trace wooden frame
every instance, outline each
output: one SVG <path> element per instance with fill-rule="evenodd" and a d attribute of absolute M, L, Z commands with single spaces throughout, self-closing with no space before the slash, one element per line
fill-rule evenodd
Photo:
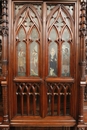
<path fill-rule="evenodd" d="M 6 21 L 3 22 L 3 26 L 2 30 L 3 34 L 2 43 L 3 43 L 2 50 L 3 53 L 2 58 L 3 63 L 2 67 L 3 81 L 1 78 L 1 83 L 3 90 L 3 112 L 4 110 L 3 120 L 6 127 L 12 126 L 17 127 L 23 126 L 36 127 L 73 127 L 77 126 L 79 128 L 85 128 L 83 117 L 83 111 L 84 87 L 86 86 L 85 71 L 85 34 L 85 22 L 84 24 L 85 18 L 84 16 L 85 12 L 85 2 L 81 2 L 81 6 L 80 5 L 80 1 L 76 0 L 56 1 L 58 0 L 52 1 L 33 1 L 13 0 L 9 0 L 7 6 L 7 0 L 3 0 L 3 15 L 2 19 Z M 22 76 L 22 77 L 17 75 L 17 53 L 16 55 L 17 49 L 18 39 L 16 39 L 17 34 L 20 27 L 19 26 L 17 30 L 18 20 L 25 10 L 30 9 L 33 14 L 38 21 L 39 25 L 38 32 L 40 31 L 39 36 L 39 40 L 35 40 L 39 45 L 39 50 L 38 76 L 30 76 L 30 66 L 29 62 L 30 58 L 28 54 L 28 46 L 33 40 L 29 39 L 30 41 L 23 39 L 26 44 L 26 76 Z M 68 17 L 71 22 L 71 28 L 69 28 L 72 32 L 71 41 L 69 41 L 71 53 L 70 58 L 70 76 L 61 77 L 61 60 L 62 44 L 63 42 L 60 33 L 59 38 L 55 40 L 55 43 L 60 45 L 58 55 L 59 53 L 58 60 L 58 64 L 57 62 L 59 72 L 58 72 L 56 77 L 47 75 L 49 71 L 48 69 L 49 53 L 48 44 L 51 43 L 49 37 L 50 32 L 55 23 L 50 27 L 50 22 L 53 16 L 58 9 L 62 9 Z M 69 14 L 67 10 L 65 9 L 64 5 L 73 5 L 74 9 L 74 17 L 72 18 Z M 17 16 L 14 15 L 15 4 L 21 5 L 20 2 L 23 6 L 26 2 L 26 4 L 19 12 Z M 36 102 L 37 98 L 38 91 L 36 86 L 38 86 L 40 99 L 39 98 L 40 106 L 39 104 L 40 110 L 39 115 L 35 115 L 37 110 Z M 40 17 L 32 4 L 41 4 L 42 8 L 42 12 Z M 69 106 L 70 111 L 69 115 L 66 114 L 67 100 L 67 94 L 70 95 L 70 102 Z M 54 5 L 55 7 L 49 15 L 47 15 L 47 5 Z M 17 98 L 17 94 L 20 95 L 20 102 L 21 107 L 19 106 L 22 112 L 18 113 Z M 60 114 L 61 102 L 61 95 L 63 95 L 63 115 Z M 27 103 L 27 109 L 24 108 L 24 96 L 22 95 L 26 95 Z M 55 103 L 57 103 L 57 115 L 54 114 L 55 107 Z M 78 33 L 79 26 L 80 22 L 81 35 L 79 40 L 79 31 Z M 79 15 L 80 6 L 81 8 L 81 18 L 79 21 Z M 8 20 L 10 25 L 7 24 L 7 13 L 9 14 Z M 29 31 L 28 35 L 30 36 L 31 31 L 34 25 L 33 25 Z M 24 115 L 24 110 L 26 110 L 27 115 Z M 58 99 L 56 102 L 55 94 Z M 81 76 L 80 74 L 79 67 L 81 70 Z M 30 99 L 30 95 L 32 95 L 32 99 Z M 9 30 L 6 30 L 8 25 Z M 80 61 L 81 66 L 78 65 Z M 48 106 L 51 108 L 48 110 Z M 4 13 L 6 13 L 5 18 Z M 8 60 L 10 62 L 7 64 Z M 33 106 L 30 108 L 31 104 Z M 7 7 L 9 7 L 8 9 L 7 11 Z M 55 16 L 54 22 L 56 18 Z M 55 5 L 58 4 L 58 6 Z M 51 104 L 50 100 L 51 98 Z M 79 105 L 76 104 L 79 103 Z"/>

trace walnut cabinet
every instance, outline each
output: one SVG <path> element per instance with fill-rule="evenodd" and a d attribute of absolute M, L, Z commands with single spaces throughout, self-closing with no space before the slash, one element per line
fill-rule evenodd
<path fill-rule="evenodd" d="M 2 130 L 13 129 L 44 129 L 42 130 L 49 129 L 86 129 L 86 66 L 86 1 L 72 0 L 59 0 L 49 1 L 51 0 L 43 1 L 35 1 L 25 0 L 27 1 L 19 0 L 2 0 L 1 11 L 1 21 L 0 25 L 1 29 L 0 37 L 1 41 L 1 79 L 0 77 L 1 84 L 2 106 L 1 118 L 1 122 L 0 126 Z M 84 112 L 84 107 L 85 109 L 85 115 Z"/>

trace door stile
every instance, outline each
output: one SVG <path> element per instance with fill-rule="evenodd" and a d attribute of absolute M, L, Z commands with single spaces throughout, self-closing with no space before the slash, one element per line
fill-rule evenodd
<path fill-rule="evenodd" d="M 42 18 L 42 22 L 43 20 L 42 25 L 43 23 L 42 28 L 43 28 L 42 35 L 42 56 L 43 60 L 42 69 L 42 80 L 43 78 L 42 83 L 42 88 L 41 93 L 42 91 L 41 95 L 42 93 L 42 105 L 40 106 L 42 106 L 41 110 L 42 108 L 41 113 L 42 117 L 45 117 L 47 112 L 46 113 L 47 109 L 47 105 L 46 92 L 46 88 L 45 79 L 46 65 L 46 43 L 45 45 L 46 41 L 46 4 L 44 1 L 43 4 L 42 11 L 43 9 L 42 13 L 43 11 Z"/>

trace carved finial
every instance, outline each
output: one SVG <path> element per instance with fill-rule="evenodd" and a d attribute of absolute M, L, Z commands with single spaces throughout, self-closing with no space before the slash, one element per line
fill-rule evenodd
<path fill-rule="evenodd" d="M 86 0 L 81 0 L 81 12 L 80 19 L 81 17 L 80 28 L 80 35 L 81 37 L 86 36 Z"/>
<path fill-rule="evenodd" d="M 8 24 L 7 26 L 8 23 L 7 17 L 8 18 L 7 8 L 8 10 L 7 5 L 8 1 L 6 0 L 2 0 L 2 34 L 3 36 L 7 36 L 8 34 Z"/>

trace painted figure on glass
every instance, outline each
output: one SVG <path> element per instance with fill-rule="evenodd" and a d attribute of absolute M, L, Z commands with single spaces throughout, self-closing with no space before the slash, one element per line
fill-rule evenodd
<path fill-rule="evenodd" d="M 18 69 L 20 73 L 26 72 L 25 71 L 25 53 L 23 47 L 24 46 L 20 46 L 18 54 Z"/>
<path fill-rule="evenodd" d="M 49 75 L 52 76 L 56 76 L 57 74 L 57 59 L 55 49 L 52 47 L 50 51 L 50 59 L 49 57 L 50 61 L 50 69 L 49 67 L 50 71 L 49 69 Z"/>
<path fill-rule="evenodd" d="M 31 61 L 30 59 L 31 63 L 31 75 L 36 76 L 38 76 L 38 49 L 36 45 L 32 50 L 31 55 Z"/>

